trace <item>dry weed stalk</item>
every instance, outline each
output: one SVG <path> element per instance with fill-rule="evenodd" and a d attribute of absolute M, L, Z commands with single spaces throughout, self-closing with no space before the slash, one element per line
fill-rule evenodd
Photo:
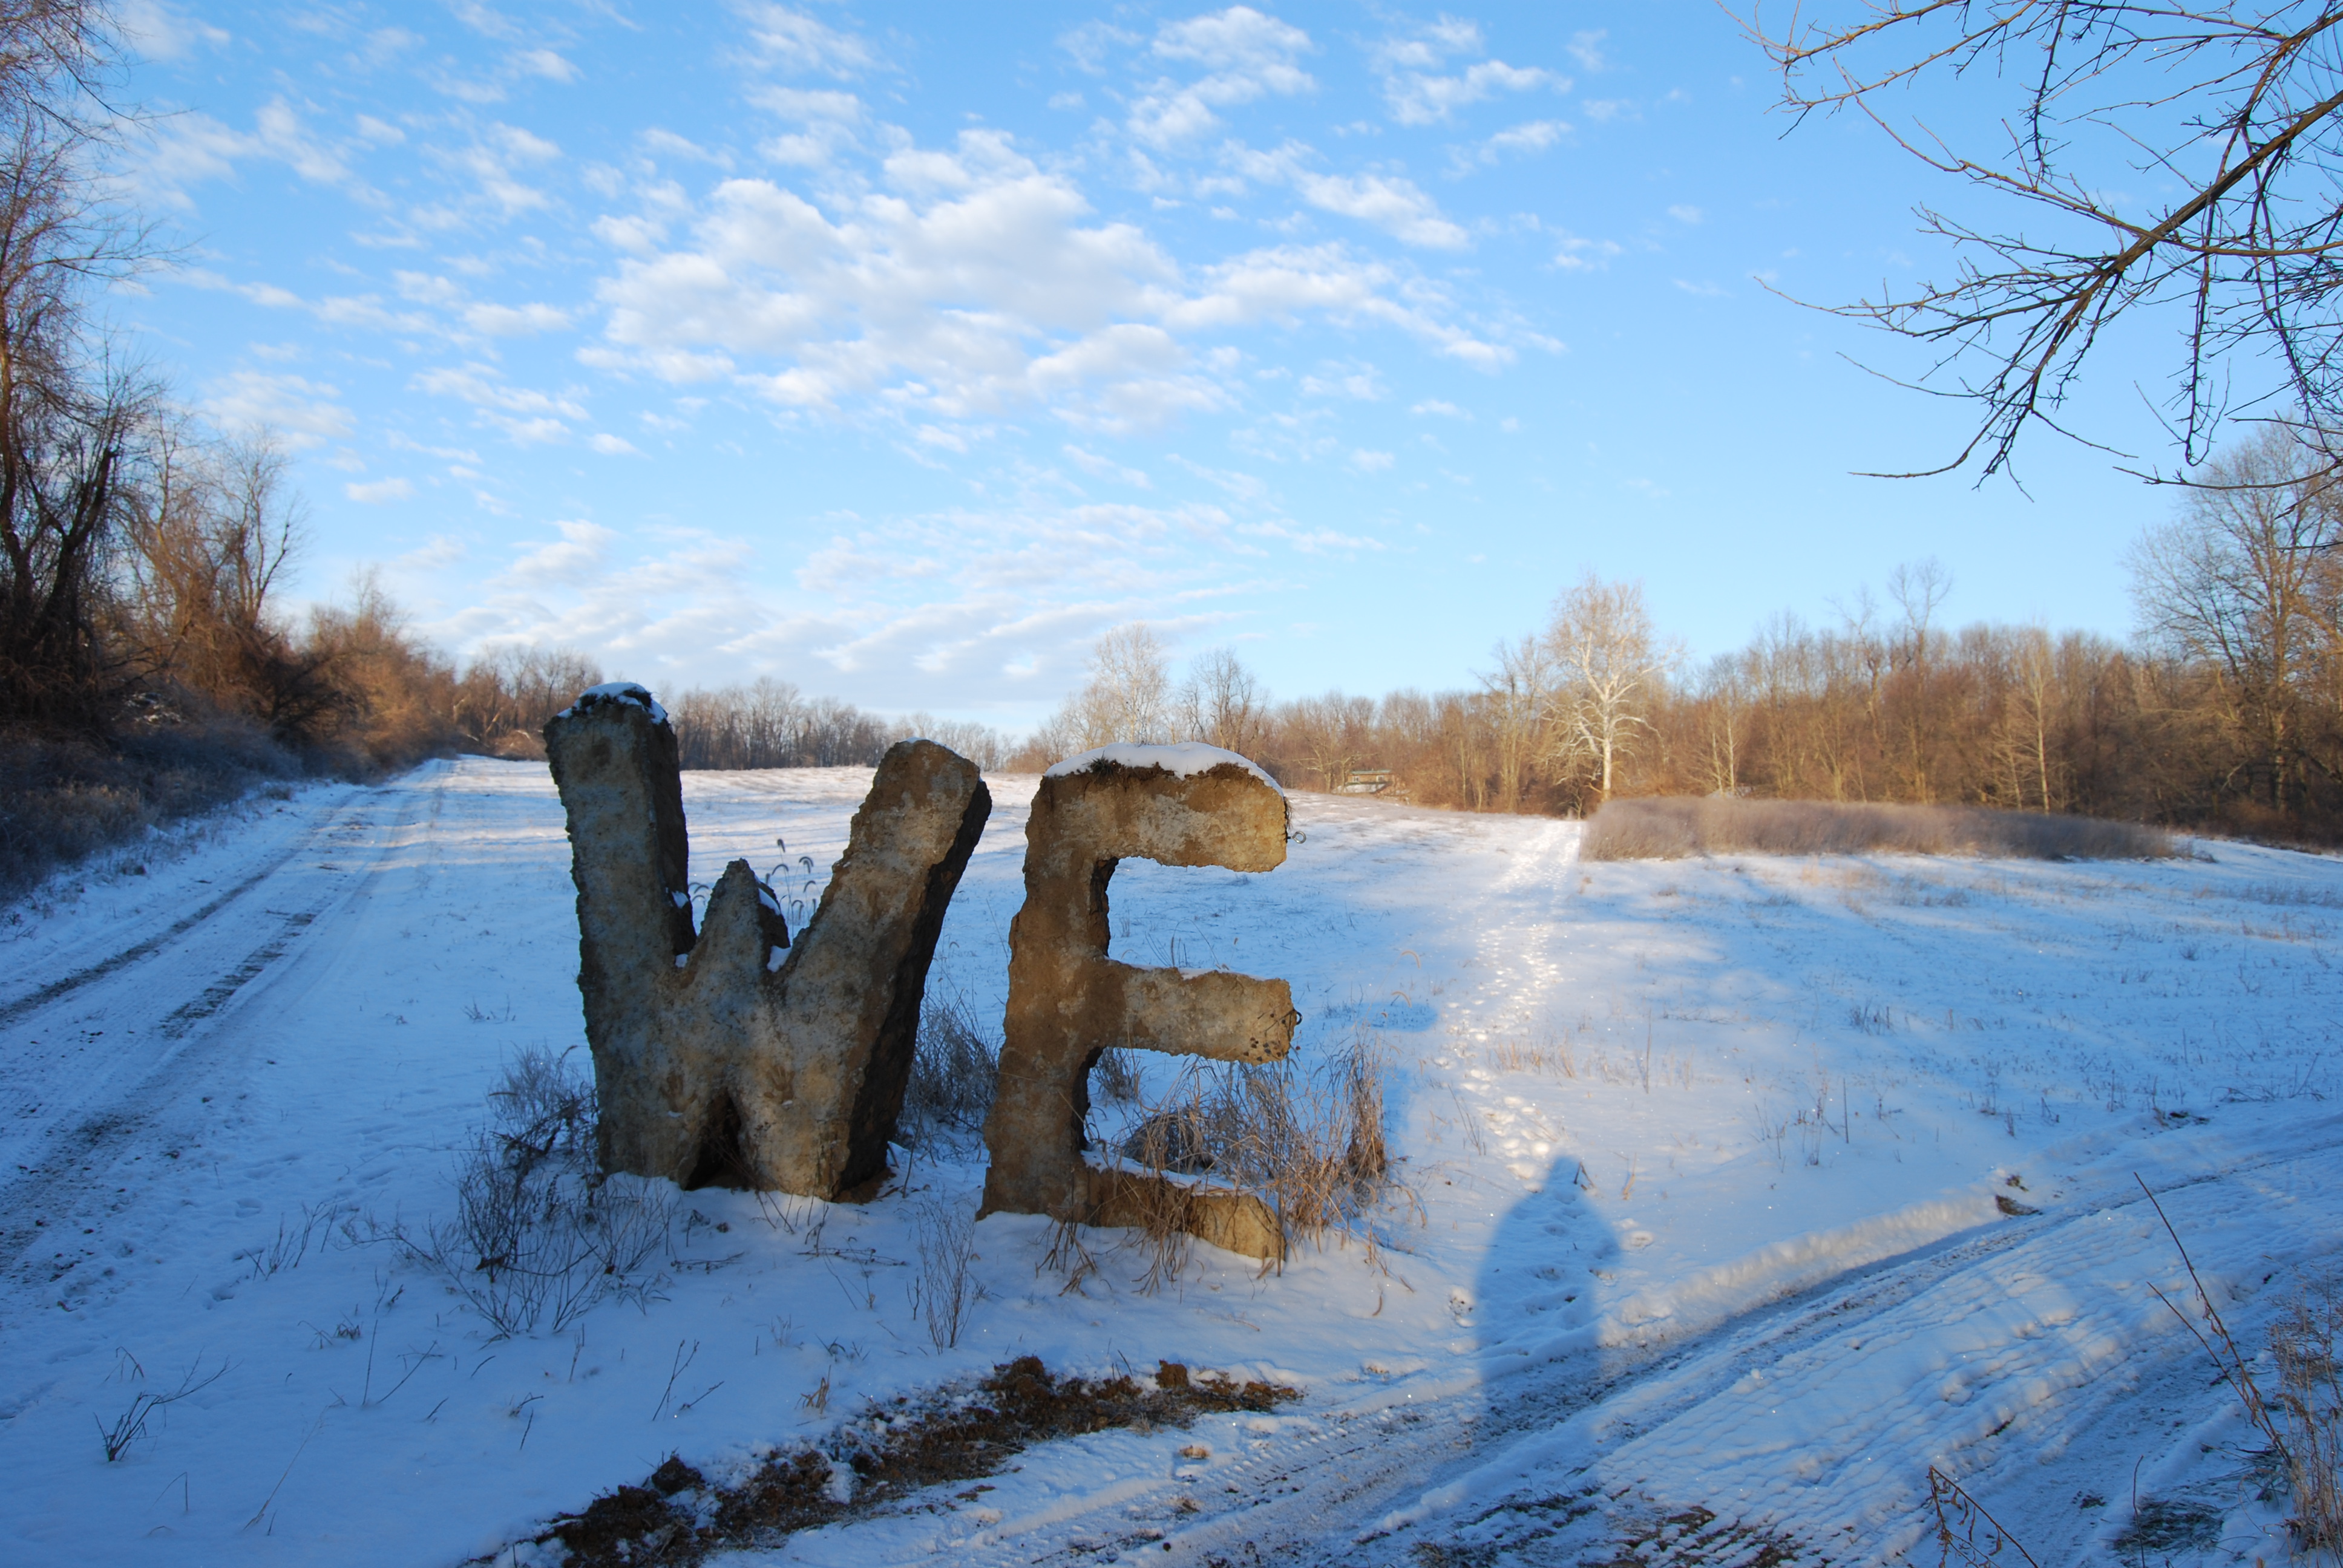
<path fill-rule="evenodd" d="M 1997 1568 L 2003 1551 L 2012 1552 L 2030 1568 L 2038 1568 L 2035 1559 L 1955 1480 L 1932 1464 L 1927 1471 L 1931 1499 L 1936 1516 L 1941 1564 L 1946 1568 L 1956 1563 L 1965 1568 Z"/>
<path fill-rule="evenodd" d="M 2196 1338 L 2239 1398 L 2247 1417 L 2282 1457 L 2287 1453 L 2286 1437 L 2271 1415 L 2247 1362 L 2205 1287 L 2186 1248 L 2154 1193 L 2136 1173 L 2135 1177 L 2175 1244 L 2188 1274 L 2210 1337 L 2151 1282 L 2148 1287 Z"/>
<path fill-rule="evenodd" d="M 2338 1380 L 2335 1346 L 2343 1331 L 2343 1292 L 2330 1275 L 2302 1287 L 2269 1334 L 2279 1381 L 2275 1404 L 2262 1393 L 2248 1362 L 2213 1302 L 2172 1222 L 2143 1180 L 2139 1181 L 2187 1268 L 2206 1325 L 2203 1330 L 2151 1282 L 2153 1290 L 2198 1342 L 2238 1397 L 2246 1416 L 2261 1433 L 2288 1477 L 2294 1512 L 2288 1523 L 2299 1548 L 2337 1555 L 2343 1540 L 2343 1380 Z"/>
<path fill-rule="evenodd" d="M 973 1278 L 970 1266 L 975 1260 L 973 1212 L 957 1203 L 935 1202 L 921 1205 L 915 1213 L 919 1269 L 910 1283 L 913 1317 L 923 1317 L 930 1339 L 939 1351 L 955 1348 L 972 1308 L 985 1294 L 982 1285 Z"/>

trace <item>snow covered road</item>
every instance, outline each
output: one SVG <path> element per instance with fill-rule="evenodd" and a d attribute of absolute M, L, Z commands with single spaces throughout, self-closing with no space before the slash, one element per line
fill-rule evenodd
<path fill-rule="evenodd" d="M 1306 1251 L 1278 1275 L 1212 1253 L 1159 1294 L 1101 1237 L 1100 1271 L 1073 1288 L 1044 1267 L 1046 1226 L 1002 1216 L 977 1227 L 983 1299 L 958 1345 L 938 1348 L 909 1308 L 921 1212 L 975 1201 L 979 1165 L 929 1158 L 864 1209 L 693 1192 L 648 1301 L 604 1303 L 564 1335 L 500 1340 L 430 1271 L 370 1234 L 447 1212 L 452 1165 L 512 1050 L 578 1040 L 575 927 L 560 809 L 542 769 L 467 758 L 373 789 L 318 788 L 37 899 L 0 932 L 0 1555 L 17 1562 L 448 1563 L 509 1546 L 676 1451 L 714 1474 L 820 1434 L 864 1399 L 935 1386 L 1028 1352 L 1080 1372 L 1172 1360 L 1278 1377 L 1308 1395 L 1274 1415 L 1210 1417 L 1191 1432 L 1111 1432 L 1028 1452 L 982 1495 L 795 1537 L 769 1558 L 809 1563 L 1114 1561 L 1576 1562 L 1632 1547 L 1643 1561 L 1935 1561 L 1927 1467 L 1956 1476 L 2042 1563 L 2245 1560 L 2279 1550 L 2234 1401 L 2150 1285 L 2186 1301 L 2189 1281 L 2134 1175 L 2155 1188 L 2249 1352 L 2288 1292 L 2331 1260 L 2343 1191 L 2333 1047 L 2343 869 L 2329 859 L 2217 843 L 2204 859 L 2142 867 L 1850 858 L 1580 865 L 1575 826 L 1298 796 L 1293 859 L 1265 878 L 1126 864 L 1113 884 L 1116 956 L 1285 976 L 1295 987 L 1304 1062 L 1368 1030 L 1393 1060 L 1391 1129 L 1406 1188 L 1361 1241 Z M 867 770 L 686 776 L 696 881 L 743 855 L 809 910 L 869 778 Z M 1008 777 L 953 909 L 933 981 L 998 1020 L 1031 780 Z M 197 1384 L 111 1463 L 99 1439 L 139 1397 Z"/>

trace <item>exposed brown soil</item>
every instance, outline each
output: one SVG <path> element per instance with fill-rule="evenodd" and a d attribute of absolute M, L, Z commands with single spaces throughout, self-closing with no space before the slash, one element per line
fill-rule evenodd
<path fill-rule="evenodd" d="M 580 1513 L 558 1517 L 535 1542 L 565 1547 L 565 1568 L 640 1568 L 693 1564 L 718 1549 L 769 1546 L 797 1531 L 904 1506 L 920 1490 L 995 1474 L 1012 1455 L 1039 1442 L 1118 1428 L 1186 1427 L 1202 1413 L 1268 1411 L 1302 1396 L 1297 1389 L 1162 1362 L 1150 1380 L 1127 1375 L 1094 1380 L 1052 1374 L 1036 1356 L 1004 1363 L 971 1387 L 946 1388 L 917 1404 L 906 1395 L 887 1406 L 873 1405 L 820 1447 L 774 1454 L 737 1485 L 711 1485 L 700 1473 L 673 1454 L 644 1482 L 597 1498 Z M 972 1501 L 981 1487 L 958 1495 Z"/>

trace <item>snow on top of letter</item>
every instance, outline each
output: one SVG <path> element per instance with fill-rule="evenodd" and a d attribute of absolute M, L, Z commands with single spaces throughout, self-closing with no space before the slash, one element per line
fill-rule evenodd
<path fill-rule="evenodd" d="M 1206 772 L 1216 767 L 1231 763 L 1243 769 L 1276 789 L 1276 782 L 1255 763 L 1232 751 L 1197 742 L 1161 745 L 1118 743 L 1098 748 L 1061 760 L 1046 770 L 1044 777 L 1058 777 L 1080 772 L 1102 760 L 1134 769 L 1157 767 L 1181 778 Z"/>

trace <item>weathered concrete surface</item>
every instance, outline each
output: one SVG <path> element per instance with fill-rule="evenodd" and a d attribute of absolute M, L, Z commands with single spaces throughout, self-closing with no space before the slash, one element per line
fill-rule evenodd
<path fill-rule="evenodd" d="M 1273 1213 L 1251 1195 L 1192 1189 L 1155 1177 L 1101 1170 L 1083 1159 L 1090 1073 L 1102 1050 L 1117 1045 L 1253 1063 L 1280 1060 L 1289 1051 L 1295 1018 L 1287 982 L 1228 973 L 1137 968 L 1109 960 L 1109 883 L 1121 858 L 1141 857 L 1168 865 L 1268 871 L 1284 861 L 1288 808 L 1278 789 L 1233 756 L 1228 763 L 1188 774 L 1102 759 L 1080 771 L 1045 776 L 1036 795 L 1027 829 L 1026 900 L 1012 923 L 1010 988 L 999 1083 L 984 1133 L 990 1157 L 981 1211 L 1031 1212 L 1091 1224 L 1171 1224 L 1232 1250 L 1260 1257 L 1282 1256 L 1282 1237 Z"/>
<path fill-rule="evenodd" d="M 695 939 L 687 889 L 687 841 L 674 734 L 640 688 L 592 694 L 546 726 L 547 755 L 568 814 L 581 940 L 580 982 L 600 1104 L 599 1154 L 603 1170 L 673 1179 L 681 1185 L 772 1189 L 833 1199 L 864 1196 L 886 1172 L 886 1149 L 903 1103 L 926 977 L 946 910 L 990 812 L 990 796 L 974 765 L 931 741 L 903 741 L 886 753 L 815 914 L 793 946 L 778 905 L 744 860 L 727 866 Z"/>

